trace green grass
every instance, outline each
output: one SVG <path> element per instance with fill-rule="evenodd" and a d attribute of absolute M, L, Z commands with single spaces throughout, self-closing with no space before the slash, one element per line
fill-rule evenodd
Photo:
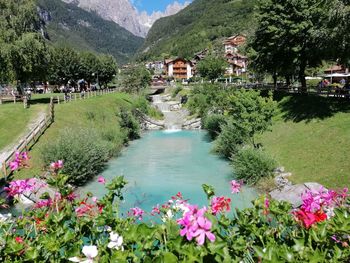
<path fill-rule="evenodd" d="M 267 132 L 262 136 L 261 141 L 268 152 L 275 156 L 280 165 L 285 167 L 287 171 L 292 172 L 291 180 L 296 183 L 311 182 L 319 182 L 327 187 L 338 188 L 346 186 L 350 187 L 350 100 L 312 96 L 294 95 L 296 96 L 278 96 L 279 106 L 280 112 L 272 128 L 272 132 Z"/>
<path fill-rule="evenodd" d="M 19 103 L 15 104 L 11 103 L 8 103 L 0 105 L 0 150 L 11 144 L 14 144 L 21 134 L 22 135 L 26 130 L 28 124 L 38 116 L 39 112 L 43 110 L 46 110 L 45 106 L 40 104 L 36 105 L 32 105 L 29 109 L 24 109 L 23 103 Z"/>
<path fill-rule="evenodd" d="M 49 141 L 55 140 L 62 129 L 72 127 L 84 129 L 93 127 L 102 133 L 108 134 L 108 132 L 120 134 L 120 147 L 122 147 L 122 142 L 123 136 L 120 130 L 117 115 L 119 106 L 132 107 L 133 99 L 130 95 L 118 93 L 114 93 L 108 95 L 96 97 L 85 100 L 78 100 L 78 101 L 65 104 L 55 105 L 55 121 L 39 140 L 31 150 L 30 153 L 31 158 L 30 163 L 30 168 L 19 171 L 15 176 L 17 178 L 28 178 L 36 175 L 40 175 L 44 172 L 46 164 L 43 163 L 41 157 L 41 152 L 44 145 Z"/>

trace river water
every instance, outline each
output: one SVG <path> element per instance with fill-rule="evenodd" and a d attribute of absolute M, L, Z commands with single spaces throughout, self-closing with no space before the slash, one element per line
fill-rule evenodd
<path fill-rule="evenodd" d="M 212 146 L 207 137 L 206 131 L 152 131 L 144 134 L 141 139 L 133 142 L 122 153 L 122 155 L 110 161 L 107 168 L 101 175 L 108 181 L 119 175 L 124 175 L 128 183 L 125 189 L 125 200 L 122 206 L 122 211 L 127 211 L 129 208 L 137 206 L 147 211 L 151 211 L 152 207 L 158 204 L 163 204 L 178 192 L 182 193 L 185 199 L 189 199 L 189 202 L 193 204 L 204 205 L 208 204 L 201 185 L 204 183 L 214 186 L 217 195 L 224 195 L 229 196 L 232 200 L 232 207 L 243 208 L 248 207 L 250 203 L 256 196 L 256 192 L 251 188 L 243 187 L 243 191 L 239 194 L 234 195 L 230 193 L 230 181 L 234 179 L 232 169 L 228 162 L 210 153 Z M 80 191 L 85 192 L 92 192 L 95 197 L 102 197 L 106 191 L 102 185 L 95 180 L 82 188 Z"/>

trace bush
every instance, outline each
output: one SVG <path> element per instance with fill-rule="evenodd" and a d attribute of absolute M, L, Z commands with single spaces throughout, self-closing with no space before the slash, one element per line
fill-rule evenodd
<path fill-rule="evenodd" d="M 247 138 L 235 127 L 233 123 L 229 120 L 225 125 L 221 126 L 222 131 L 221 132 L 217 138 L 214 143 L 214 151 L 224 157 L 229 158 L 230 158 L 238 152 L 244 144 L 246 142 Z"/>
<path fill-rule="evenodd" d="M 204 128 L 207 130 L 211 138 L 214 139 L 220 134 L 222 130 L 222 126 L 226 124 L 226 118 L 224 115 L 216 114 L 212 114 L 205 117 L 203 123 Z"/>
<path fill-rule="evenodd" d="M 120 113 L 120 125 L 123 131 L 124 130 L 126 132 L 127 136 L 128 139 L 132 140 L 140 138 L 140 127 L 139 123 L 136 118 L 135 118 L 131 112 L 125 109 L 121 108 Z M 125 143 L 127 142 L 126 140 Z"/>
<path fill-rule="evenodd" d="M 261 178 L 265 178 L 271 176 L 273 172 L 277 165 L 276 161 L 270 156 L 265 152 L 263 150 L 251 148 L 244 148 L 239 151 L 233 160 L 232 164 L 234 168 L 235 174 L 238 179 L 242 179 L 246 182 L 250 184 L 254 184 L 258 182 Z"/>
<path fill-rule="evenodd" d="M 183 90 L 183 87 L 181 85 L 177 85 L 176 87 L 172 92 L 171 97 L 174 98 Z"/>
<path fill-rule="evenodd" d="M 42 152 L 41 151 L 43 161 L 47 165 L 58 160 L 64 160 L 64 166 L 63 173 L 69 175 L 68 182 L 75 185 L 82 185 L 102 171 L 113 150 L 113 144 L 106 141 L 93 129 L 86 129 L 82 130 L 78 129 L 65 129 L 60 134 L 56 140 L 51 142 L 44 146 Z"/>

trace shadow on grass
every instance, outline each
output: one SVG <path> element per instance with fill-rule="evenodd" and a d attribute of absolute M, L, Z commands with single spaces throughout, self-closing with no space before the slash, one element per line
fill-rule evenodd
<path fill-rule="evenodd" d="M 31 105 L 42 104 L 49 104 L 50 102 L 50 98 L 33 98 L 35 99 L 31 99 L 30 102 Z"/>
<path fill-rule="evenodd" d="M 317 95 L 303 94 L 295 94 L 277 93 L 277 91 L 274 95 L 274 99 L 279 102 L 279 107 L 282 113 L 283 119 L 286 121 L 300 122 L 303 121 L 309 122 L 315 119 L 321 120 L 332 117 L 335 114 L 339 112 L 350 112 L 350 100 L 344 98 L 326 97 L 322 97 Z"/>

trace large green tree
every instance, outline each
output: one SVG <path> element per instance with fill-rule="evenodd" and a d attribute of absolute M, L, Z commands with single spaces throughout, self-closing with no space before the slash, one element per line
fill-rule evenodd
<path fill-rule="evenodd" d="M 100 63 L 99 76 L 99 81 L 105 86 L 107 86 L 108 83 L 111 82 L 117 73 L 117 63 L 113 56 L 109 55 L 101 55 L 99 58 Z"/>
<path fill-rule="evenodd" d="M 332 41 L 330 22 L 333 16 L 334 0 L 329 0 L 260 0 L 258 6 L 258 17 L 259 25 L 256 31 L 251 46 L 253 49 L 253 64 L 258 71 L 267 72 L 273 74 L 274 76 L 279 75 L 288 77 L 292 75 L 297 75 L 303 88 L 306 88 L 305 73 L 306 68 L 316 66 L 324 59 L 330 56 L 330 52 Z"/>
<path fill-rule="evenodd" d="M 70 80 L 77 80 L 81 75 L 81 66 L 79 57 L 76 51 L 68 47 L 61 47 L 59 48 L 52 48 L 51 51 L 52 57 L 52 61 L 50 71 L 51 72 L 50 76 L 50 80 L 56 83 L 61 84 L 66 84 Z"/>
<path fill-rule="evenodd" d="M 213 82 L 213 81 L 219 77 L 224 74 L 227 64 L 223 58 L 217 57 L 210 55 L 199 62 L 197 66 L 197 69 L 200 75 L 205 78 Z"/>

